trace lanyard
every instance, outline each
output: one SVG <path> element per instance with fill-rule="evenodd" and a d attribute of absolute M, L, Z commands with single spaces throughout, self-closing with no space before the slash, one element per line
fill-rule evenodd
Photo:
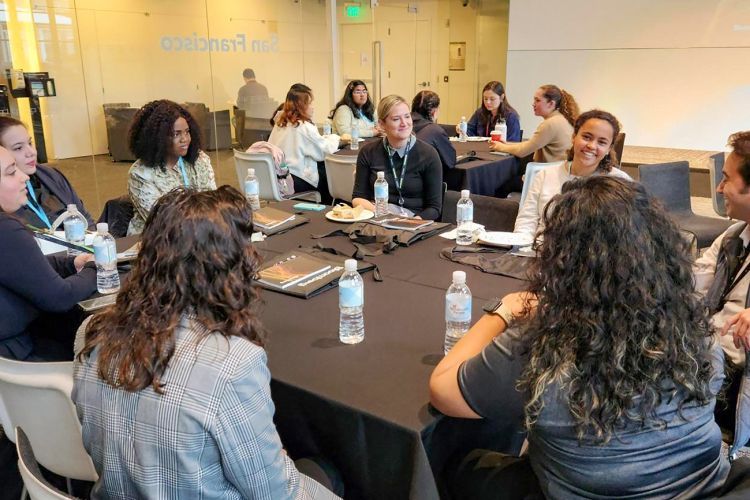
<path fill-rule="evenodd" d="M 51 229 L 51 225 L 48 217 L 42 208 L 39 204 L 36 199 L 35 193 L 30 181 L 26 181 L 28 192 L 30 198 L 27 198 L 26 204 L 49 229 Z"/>
<path fill-rule="evenodd" d="M 743 252 L 745 255 L 732 276 L 730 276 L 722 293 L 719 304 L 721 310 L 723 307 L 727 300 L 727 296 L 750 271 L 750 265 L 745 266 L 743 270 L 742 268 L 747 260 L 748 255 L 747 248 Z M 741 268 L 743 272 L 739 272 Z"/>
<path fill-rule="evenodd" d="M 190 187 L 190 183 L 185 170 L 183 159 L 182 157 L 179 157 L 177 162 L 183 179 L 184 186 L 186 187 Z"/>
<path fill-rule="evenodd" d="M 412 144 L 410 135 L 407 143 L 402 164 L 400 176 L 397 176 L 392 157 L 396 152 L 394 149 L 392 155 L 392 148 L 388 145 L 386 137 L 383 141 L 393 176 L 396 182 L 396 186 L 399 196 L 399 205 L 404 206 L 404 199 L 402 193 L 402 188 L 406 170 L 409 152 Z"/>

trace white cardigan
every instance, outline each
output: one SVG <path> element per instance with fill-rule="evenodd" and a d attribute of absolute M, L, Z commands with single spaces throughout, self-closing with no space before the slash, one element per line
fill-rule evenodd
<path fill-rule="evenodd" d="M 287 166 L 293 175 L 302 179 L 317 188 L 319 181 L 317 162 L 323 161 L 326 154 L 331 154 L 338 150 L 340 137 L 335 134 L 324 136 L 320 135 L 317 128 L 312 122 L 304 121 L 297 126 L 289 125 L 282 127 L 275 125 L 267 141 L 284 151 Z"/>
<path fill-rule="evenodd" d="M 375 129 L 375 125 L 377 122 L 377 115 L 374 115 L 374 121 L 370 122 L 368 119 L 361 117 L 355 119 L 353 112 L 346 104 L 337 107 L 333 116 L 332 128 L 333 132 L 342 135 L 347 134 L 351 135 L 352 126 L 356 125 L 359 131 L 359 137 L 372 137 L 376 134 Z"/>
<path fill-rule="evenodd" d="M 560 193 L 564 183 L 578 177 L 569 173 L 569 162 L 561 162 L 557 165 L 551 165 L 537 172 L 532 181 L 523 204 L 519 211 L 515 224 L 514 232 L 527 233 L 534 237 L 544 229 L 542 218 L 543 212 L 546 206 L 553 197 Z M 605 175 L 609 175 L 633 181 L 631 176 L 614 166 L 611 171 Z M 595 172 L 591 175 L 600 175 Z"/>

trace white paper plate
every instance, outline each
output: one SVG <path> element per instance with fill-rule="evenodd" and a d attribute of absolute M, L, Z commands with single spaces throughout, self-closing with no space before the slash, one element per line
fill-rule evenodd
<path fill-rule="evenodd" d="M 327 219 L 335 222 L 350 223 L 362 221 L 367 220 L 374 217 L 374 213 L 369 210 L 365 209 L 361 212 L 359 217 L 350 219 L 348 218 L 341 218 L 334 215 L 332 210 L 328 212 L 324 215 Z"/>
<path fill-rule="evenodd" d="M 490 139 L 490 137 L 482 137 L 474 136 L 472 137 L 467 137 L 467 142 L 488 142 Z M 460 142 L 460 138 L 458 137 L 452 136 L 448 138 L 450 142 Z"/>
<path fill-rule="evenodd" d="M 505 247 L 522 246 L 530 246 L 533 242 L 533 237 L 527 233 L 502 232 L 494 231 L 486 232 L 478 239 L 479 243 L 488 245 Z"/>

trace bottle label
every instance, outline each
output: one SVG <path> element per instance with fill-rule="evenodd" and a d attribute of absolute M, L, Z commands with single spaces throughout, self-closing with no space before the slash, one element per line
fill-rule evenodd
<path fill-rule="evenodd" d="M 469 295 L 457 293 L 446 294 L 445 318 L 447 322 L 471 322 L 472 304 L 472 297 Z"/>
<path fill-rule="evenodd" d="M 375 194 L 375 199 L 381 199 L 385 198 L 386 200 L 389 196 L 388 195 L 388 185 L 386 184 L 375 184 L 374 188 Z"/>
<path fill-rule="evenodd" d="M 461 205 L 457 207 L 457 222 L 464 221 L 473 221 L 473 205 Z"/>
<path fill-rule="evenodd" d="M 339 301 L 340 307 L 359 307 L 363 305 L 363 285 L 355 286 L 343 286 L 339 285 Z"/>
<path fill-rule="evenodd" d="M 75 218 L 71 218 L 63 222 L 65 237 L 67 241 L 80 241 L 85 239 L 85 232 L 86 226 L 82 219 L 77 217 Z"/>
<path fill-rule="evenodd" d="M 100 265 L 109 265 L 115 262 L 117 258 L 116 249 L 114 242 L 101 241 L 94 244 L 94 252 L 95 262 Z"/>
<path fill-rule="evenodd" d="M 259 193 L 259 185 L 256 179 L 251 181 L 245 181 L 245 192 L 246 196 L 251 196 L 258 195 Z"/>

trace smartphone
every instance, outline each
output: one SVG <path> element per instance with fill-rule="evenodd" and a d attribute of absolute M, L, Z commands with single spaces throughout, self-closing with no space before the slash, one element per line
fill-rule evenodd
<path fill-rule="evenodd" d="M 95 311 L 97 310 L 113 304 L 116 302 L 117 294 L 113 292 L 113 294 L 104 295 L 90 299 L 85 300 L 78 303 L 78 304 L 84 311 L 89 312 Z"/>
<path fill-rule="evenodd" d="M 327 207 L 324 205 L 315 203 L 307 202 L 301 202 L 294 205 L 293 208 L 299 210 L 320 211 L 325 209 Z"/>

